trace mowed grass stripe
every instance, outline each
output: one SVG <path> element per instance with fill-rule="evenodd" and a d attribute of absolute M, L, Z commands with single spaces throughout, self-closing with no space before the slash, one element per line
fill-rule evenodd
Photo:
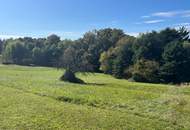
<path fill-rule="evenodd" d="M 1 91 L 0 92 L 0 129 L 17 129 L 21 130 L 32 129 L 79 129 L 107 129 L 111 130 L 120 129 L 139 129 L 137 128 L 145 129 L 158 128 L 160 129 L 165 128 L 169 125 L 167 123 L 159 121 L 152 121 L 149 119 L 143 118 L 129 114 L 106 110 L 100 109 L 79 105 L 74 105 L 66 103 L 61 103 L 50 98 L 46 97 L 41 97 L 33 94 L 27 93 L 11 88 L 4 87 L 0 86 Z"/>

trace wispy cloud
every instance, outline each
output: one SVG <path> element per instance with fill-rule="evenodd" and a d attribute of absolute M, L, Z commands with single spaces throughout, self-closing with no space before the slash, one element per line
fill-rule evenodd
<path fill-rule="evenodd" d="M 186 17 L 190 17 L 190 10 L 177 10 L 175 11 L 166 11 L 156 12 L 149 15 L 141 16 L 143 18 L 160 17 L 162 17 L 169 18 L 177 16 Z"/>
<path fill-rule="evenodd" d="M 183 18 L 181 17 L 185 18 L 190 17 L 190 10 L 178 10 L 174 11 L 166 11 L 156 12 L 149 15 L 140 16 L 142 17 L 140 18 L 149 19 L 146 21 L 138 22 L 134 23 L 138 25 L 143 24 L 154 24 L 163 22 L 167 19 L 165 18 L 172 18 L 174 17 Z M 157 20 L 154 20 L 155 19 Z"/>
<path fill-rule="evenodd" d="M 168 12 L 157 12 L 152 14 L 151 16 L 155 16 L 164 17 L 172 17 L 177 15 L 182 12 L 174 11 L 170 11 Z"/>
<path fill-rule="evenodd" d="M 182 16 L 183 17 L 190 17 L 190 10 L 186 10 Z"/>
<path fill-rule="evenodd" d="M 160 19 L 158 20 L 153 20 L 145 21 L 142 23 L 149 24 L 154 24 L 164 22 L 164 20 Z"/>
<path fill-rule="evenodd" d="M 150 18 L 150 16 L 146 15 L 145 16 L 141 16 L 141 18 Z"/>
<path fill-rule="evenodd" d="M 190 17 L 190 13 L 188 14 L 186 14 L 181 17 Z"/>
<path fill-rule="evenodd" d="M 161 19 L 157 19 L 155 20 L 150 20 L 139 22 L 133 23 L 137 25 L 148 24 L 154 24 L 164 22 L 166 20 Z"/>

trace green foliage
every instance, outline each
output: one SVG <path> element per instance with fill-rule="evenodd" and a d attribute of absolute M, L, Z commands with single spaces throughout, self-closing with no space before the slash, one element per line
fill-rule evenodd
<path fill-rule="evenodd" d="M 23 43 L 20 41 L 15 41 L 12 43 L 10 43 L 5 46 L 5 53 L 3 54 L 4 60 L 5 63 L 10 62 L 11 62 L 22 65 L 23 64 L 27 64 L 24 61 L 28 58 L 29 54 L 29 50 L 28 52 L 27 48 L 24 47 L 24 43 Z"/>
<path fill-rule="evenodd" d="M 126 37 L 121 38 L 117 43 L 115 48 L 111 48 L 106 52 L 103 53 L 100 60 L 101 64 L 101 70 L 105 72 L 106 73 L 111 74 L 118 78 L 121 78 L 125 76 L 124 70 L 129 67 L 132 63 L 132 57 L 133 55 L 132 46 L 134 39 L 134 37 L 124 36 Z"/>
<path fill-rule="evenodd" d="M 185 74 L 187 74 L 183 72 L 190 70 L 186 68 L 189 64 L 189 56 L 188 56 L 186 51 L 182 43 L 173 41 L 175 42 L 173 42 L 169 43 L 164 49 L 164 51 L 163 56 L 162 54 L 164 64 L 163 65 L 161 68 L 161 72 L 160 72 L 162 77 L 165 83 L 166 82 L 170 82 L 179 83 L 186 80 L 183 79 L 187 79 Z M 188 79 L 187 81 L 189 81 Z"/>
<path fill-rule="evenodd" d="M 45 57 L 43 52 L 42 51 L 39 47 L 34 47 L 32 50 L 32 55 L 33 63 L 37 65 L 43 65 L 41 66 L 45 65 L 44 62 L 45 61 L 44 57 Z"/>
<path fill-rule="evenodd" d="M 159 78 L 158 74 L 159 70 L 159 63 L 158 63 L 154 61 L 147 60 L 141 59 L 142 60 L 138 60 L 138 61 L 131 69 L 130 67 L 130 71 L 132 75 L 133 80 L 140 82 L 152 82 L 157 83 L 159 82 Z"/>
<path fill-rule="evenodd" d="M 93 68 L 95 72 L 98 72 L 100 67 L 100 63 L 99 61 L 102 53 L 109 50 L 110 48 L 115 46 L 118 41 L 119 40 L 126 35 L 124 33 L 122 30 L 118 29 L 114 29 L 106 28 L 107 29 L 95 30 L 94 32 L 90 32 L 86 33 L 82 39 L 83 43 L 83 45 L 87 45 L 87 50 L 85 51 L 89 54 L 90 58 L 89 62 L 92 64 L 93 64 Z"/>
<path fill-rule="evenodd" d="M 112 74 L 112 73 L 113 67 L 112 69 L 113 64 L 113 60 L 115 57 L 113 53 L 112 55 L 113 51 L 113 48 L 110 48 L 107 52 L 103 52 L 101 55 L 100 60 L 101 63 L 100 70 L 107 74 Z"/>
<path fill-rule="evenodd" d="M 103 53 L 100 60 L 101 64 L 101 68 L 104 73 L 112 74 L 115 78 L 129 78 L 136 81 L 145 82 L 152 82 L 156 83 L 160 82 L 171 83 L 190 82 L 189 74 L 190 72 L 189 65 L 190 61 L 190 54 L 188 41 L 189 37 L 189 33 L 184 27 L 178 30 L 174 29 L 167 28 L 159 32 L 153 31 L 149 33 L 143 34 L 136 38 L 126 36 L 120 39 L 117 44 L 106 52 Z"/>
<path fill-rule="evenodd" d="M 0 38 L 0 54 L 2 54 L 3 48 L 3 42 Z"/>
<path fill-rule="evenodd" d="M 49 36 L 48 35 L 46 42 L 46 44 L 51 45 L 55 44 L 55 45 L 59 43 L 61 41 L 59 36 L 58 36 L 54 34 L 53 34 Z"/>
<path fill-rule="evenodd" d="M 32 64 L 46 66 L 56 66 L 58 61 L 57 61 L 59 57 L 61 54 L 61 48 L 58 47 L 58 43 L 60 42 L 60 38 L 59 37 L 55 35 L 51 35 L 46 39 L 38 38 L 40 39 L 35 39 L 28 37 L 16 39 L 15 40 L 11 39 L 6 40 L 4 43 L 3 55 L 4 63 L 12 63 L 17 64 L 28 65 Z"/>
<path fill-rule="evenodd" d="M 184 60 L 185 64 L 183 66 L 183 76 L 184 74 L 183 79 L 185 81 L 190 81 L 190 72 L 189 74 L 190 70 L 190 66 L 189 68 L 190 64 L 190 42 L 184 42 L 183 45 L 185 53 L 185 62 Z"/>

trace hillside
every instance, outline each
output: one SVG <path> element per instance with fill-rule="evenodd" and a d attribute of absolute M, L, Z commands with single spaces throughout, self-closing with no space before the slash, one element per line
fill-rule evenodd
<path fill-rule="evenodd" d="M 76 74 L 88 84 L 84 85 L 74 84 L 58 81 L 63 72 L 59 70 L 51 68 L 36 67 L 8 66 L 0 65 L 0 129 L 20 129 L 18 130 L 33 129 L 79 129 L 83 130 L 86 129 L 124 130 L 129 129 L 152 130 L 152 129 L 161 130 L 166 129 L 170 130 L 177 129 L 190 129 L 190 87 L 179 87 L 168 85 L 137 83 L 129 82 L 126 80 L 119 80 L 107 75 L 101 74 L 90 74 L 88 75 Z"/>

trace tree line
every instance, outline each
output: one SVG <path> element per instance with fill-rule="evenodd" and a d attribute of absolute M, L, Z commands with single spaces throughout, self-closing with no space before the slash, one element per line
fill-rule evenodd
<path fill-rule="evenodd" d="M 159 31 L 154 31 L 142 34 L 137 37 L 130 36 L 124 33 L 124 31 L 119 29 L 114 29 L 108 28 L 99 30 L 95 30 L 85 33 L 82 38 L 75 40 L 61 40 L 59 36 L 55 35 L 51 35 L 46 38 L 32 38 L 28 37 L 15 39 L 0 40 L 0 52 L 2 55 L 2 60 L 4 64 L 34 65 L 37 66 L 48 66 L 62 68 L 67 70 L 65 74 L 61 78 L 69 81 L 68 77 L 72 77 L 77 82 L 81 81 L 74 76 L 75 72 L 101 72 L 112 75 L 117 78 L 127 79 L 132 81 L 156 83 L 173 83 L 190 82 L 190 46 L 189 31 L 183 27 L 179 29 L 166 28 L 166 29 Z"/>

